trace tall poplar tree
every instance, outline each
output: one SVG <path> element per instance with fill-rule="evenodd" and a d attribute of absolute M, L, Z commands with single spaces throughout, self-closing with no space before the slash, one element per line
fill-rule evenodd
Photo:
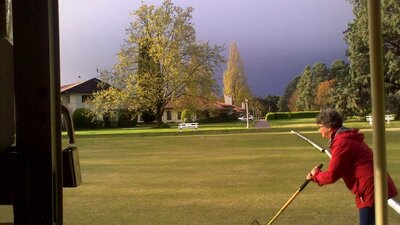
<path fill-rule="evenodd" d="M 231 42 L 229 50 L 229 55 L 227 64 L 227 68 L 223 76 L 223 89 L 224 95 L 228 95 L 232 97 L 233 101 L 233 104 L 237 106 L 241 106 L 241 103 L 245 101 L 245 98 L 251 98 L 251 93 L 250 89 L 247 84 L 247 80 L 245 74 L 243 61 L 240 56 L 239 51 L 237 47 L 236 42 Z"/>

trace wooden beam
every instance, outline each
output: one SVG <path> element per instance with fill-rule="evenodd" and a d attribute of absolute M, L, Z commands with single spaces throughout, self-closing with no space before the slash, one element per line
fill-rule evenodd
<path fill-rule="evenodd" d="M 384 90 L 383 67 L 383 51 L 382 42 L 381 19 L 381 0 L 368 0 L 368 13 L 369 35 L 370 62 L 371 80 L 372 116 L 373 114 L 373 141 L 374 163 L 374 176 L 375 198 L 375 221 L 377 225 L 388 225 L 387 186 L 386 145 L 385 136 L 385 121 Z"/>
<path fill-rule="evenodd" d="M 60 89 L 58 15 L 58 0 L 42 0 L 36 1 L 14 0 L 13 5 L 14 55 L 16 106 L 16 145 L 18 154 L 17 167 L 17 175 L 18 179 L 14 204 L 14 221 L 16 225 L 45 224 L 62 224 L 62 196 L 60 110 Z"/>

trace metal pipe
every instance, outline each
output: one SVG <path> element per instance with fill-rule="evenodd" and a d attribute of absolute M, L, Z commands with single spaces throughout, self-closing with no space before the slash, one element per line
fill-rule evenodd
<path fill-rule="evenodd" d="M 297 132 L 292 130 L 291 133 L 293 133 L 302 139 L 306 141 L 313 146 L 322 153 L 325 153 L 329 158 L 333 157 L 331 155 L 331 153 L 329 149 L 325 149 L 318 145 L 314 142 Z"/>

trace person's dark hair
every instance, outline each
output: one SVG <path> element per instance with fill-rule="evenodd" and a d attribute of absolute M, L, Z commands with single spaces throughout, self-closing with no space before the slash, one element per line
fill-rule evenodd
<path fill-rule="evenodd" d="M 329 128 L 338 128 L 342 127 L 343 121 L 342 117 L 340 113 L 334 109 L 326 109 L 318 114 L 316 118 L 316 122 L 317 124 L 321 124 Z"/>

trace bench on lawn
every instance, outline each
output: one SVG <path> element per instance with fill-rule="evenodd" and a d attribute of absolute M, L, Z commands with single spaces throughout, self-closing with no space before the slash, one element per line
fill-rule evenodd
<path fill-rule="evenodd" d="M 199 126 L 199 123 L 179 123 L 178 127 L 181 133 L 183 129 L 191 128 L 192 129 L 196 129 L 196 131 Z"/>
<path fill-rule="evenodd" d="M 393 120 L 396 118 L 392 115 L 385 115 L 385 119 L 387 123 L 391 123 L 389 122 Z M 372 124 L 373 120 L 372 116 L 370 115 L 365 117 L 367 118 L 365 119 L 370 123 L 368 124 Z"/>

